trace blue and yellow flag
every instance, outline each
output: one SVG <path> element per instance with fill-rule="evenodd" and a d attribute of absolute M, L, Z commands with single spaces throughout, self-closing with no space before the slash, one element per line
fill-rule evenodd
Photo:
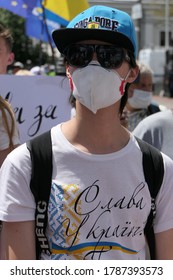
<path fill-rule="evenodd" d="M 53 43 L 51 36 L 52 31 L 61 27 L 65 27 L 72 18 L 82 11 L 89 7 L 88 0 L 28 0 L 0 0 L 0 7 L 10 11 L 26 19 L 26 33 L 29 37 L 33 37 L 46 42 Z"/>
<path fill-rule="evenodd" d="M 25 18 L 29 15 L 27 14 L 33 11 L 31 10 L 36 6 L 37 2 L 37 0 L 0 0 L 0 8 L 2 8 L 10 11 L 15 14 Z"/>
<path fill-rule="evenodd" d="M 54 14 L 57 18 L 57 21 L 62 25 L 66 26 L 70 20 L 72 20 L 77 14 L 86 9 L 89 8 L 89 5 L 87 0 L 44 0 L 43 3 L 47 13 L 49 13 L 48 17 Z"/>

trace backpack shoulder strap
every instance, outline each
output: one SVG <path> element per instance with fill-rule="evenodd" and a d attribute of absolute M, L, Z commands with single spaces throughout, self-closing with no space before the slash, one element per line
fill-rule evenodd
<path fill-rule="evenodd" d="M 156 210 L 155 199 L 159 191 L 163 181 L 164 172 L 164 168 L 163 159 L 161 152 L 153 146 L 142 140 L 136 137 L 135 137 L 138 143 L 143 154 L 143 167 L 145 179 L 148 185 L 151 197 L 151 210 L 144 230 L 148 243 L 149 246 L 151 259 L 155 259 L 155 240 L 153 228 L 153 220 L 156 214 Z"/>
<path fill-rule="evenodd" d="M 38 136 L 33 138 L 26 143 L 28 148 L 30 152 L 32 167 L 31 176 L 30 187 L 35 199 L 36 205 L 35 219 L 36 223 L 35 227 L 36 239 L 36 254 L 38 260 L 41 252 L 41 251 L 47 254 L 50 254 L 50 250 L 49 248 L 48 241 L 45 234 L 46 230 L 47 222 L 47 212 L 50 193 L 51 186 L 52 170 L 52 147 L 50 131 L 48 131 Z"/>

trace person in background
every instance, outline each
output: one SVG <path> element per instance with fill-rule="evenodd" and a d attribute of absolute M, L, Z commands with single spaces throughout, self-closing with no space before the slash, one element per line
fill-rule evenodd
<path fill-rule="evenodd" d="M 57 74 L 56 73 L 56 69 L 55 65 L 51 64 L 50 66 L 49 64 L 49 70 L 47 74 L 49 76 L 56 76 Z"/>
<path fill-rule="evenodd" d="M 120 124 L 120 116 L 126 103 L 127 97 L 126 86 L 135 80 L 139 70 L 136 63 L 137 45 L 135 28 L 130 16 L 123 11 L 110 7 L 95 5 L 79 14 L 63 29 L 53 30 L 53 39 L 60 53 L 65 56 L 66 66 L 66 72 L 72 86 L 73 95 L 76 99 L 76 117 L 57 125 L 51 129 L 51 134 L 53 158 L 53 169 L 48 208 L 48 216 L 46 234 L 49 243 L 50 253 L 42 252 L 39 259 L 60 260 L 142 260 L 147 259 L 147 245 L 144 230 L 147 219 L 151 209 L 151 198 L 143 171 L 142 152 L 135 137 Z M 36 259 L 35 236 L 35 214 L 36 204 L 30 188 L 31 172 L 31 157 L 25 143 L 10 153 L 4 163 L 0 175 L 0 219 L 4 221 L 3 233 L 4 233 L 5 252 L 8 259 Z M 157 197 L 156 206 L 156 216 L 154 222 L 154 228 L 156 244 L 156 259 L 173 259 L 173 161 L 163 154 L 165 171 L 163 183 Z"/>
<path fill-rule="evenodd" d="M 7 155 L 15 148 L 20 144 L 18 129 L 14 113 L 12 108 L 8 101 L 4 99 L 4 98 L 0 96 L 0 168 Z M 12 64 L 14 60 L 14 54 L 12 51 L 13 43 L 13 39 L 11 33 L 9 29 L 0 24 L 0 75 L 4 75 L 7 74 L 7 70 L 8 66 Z M 0 260 L 2 257 L 1 253 L 2 249 L 1 234 L 2 224 L 0 220 Z"/>
<path fill-rule="evenodd" d="M 44 68 L 45 67 L 39 66 L 35 66 L 31 68 L 30 71 L 33 75 L 45 75 Z"/>
<path fill-rule="evenodd" d="M 24 69 L 24 64 L 22 62 L 18 61 L 17 61 L 12 65 L 11 69 L 12 67 L 12 74 L 15 75 L 20 71 Z"/>
<path fill-rule="evenodd" d="M 133 134 L 138 137 L 152 145 L 173 159 L 173 110 L 169 109 L 171 110 L 165 110 L 156 114 L 149 116 L 140 122 L 135 129 L 134 128 Z"/>
<path fill-rule="evenodd" d="M 128 91 L 128 100 L 126 106 L 125 111 L 122 117 L 122 119 L 124 115 L 126 117 L 125 122 L 126 120 L 125 126 L 131 131 L 133 131 L 140 121 L 150 115 L 159 112 L 160 110 L 159 106 L 154 102 L 152 101 L 153 87 L 153 73 L 151 69 L 146 65 L 143 63 L 138 63 L 140 72 L 139 71 L 139 75 L 135 81 L 129 86 Z"/>
<path fill-rule="evenodd" d="M 34 75 L 30 70 L 24 69 L 19 69 L 21 70 L 17 71 L 15 75 L 18 76 L 34 76 Z"/>
<path fill-rule="evenodd" d="M 13 38 L 9 29 L 5 27 L 1 24 L 0 25 L 0 74 L 7 74 L 7 70 L 8 66 L 12 64 L 14 60 L 14 53 L 12 52 L 13 42 Z"/>
<path fill-rule="evenodd" d="M 1 166 L 8 153 L 12 151 L 12 149 L 13 149 L 20 144 L 18 129 L 13 110 L 11 106 L 6 99 L 5 101 L 4 98 L 0 96 L 0 166 Z M 1 24 L 0 25 L 0 74 L 3 75 L 7 74 L 7 70 L 8 66 L 12 64 L 14 60 L 14 54 L 12 50 L 13 46 L 13 38 L 11 34 L 10 30 Z"/>

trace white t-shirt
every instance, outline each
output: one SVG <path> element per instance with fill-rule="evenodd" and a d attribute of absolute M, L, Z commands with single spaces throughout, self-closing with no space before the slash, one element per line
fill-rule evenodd
<path fill-rule="evenodd" d="M 133 132 L 133 134 L 141 139 L 142 139 L 155 147 L 167 155 L 172 159 L 173 159 L 173 132 L 172 134 L 173 128 L 173 111 L 171 110 L 166 110 L 164 111 L 158 112 L 157 114 L 153 114 L 149 116 L 140 122 Z"/>
<path fill-rule="evenodd" d="M 8 148 L 10 144 L 9 142 L 9 138 L 6 128 L 5 129 L 2 116 L 2 112 L 0 110 L 0 151 L 4 150 Z M 20 144 L 19 136 L 17 128 L 17 124 L 15 127 L 14 134 L 12 139 L 13 141 L 13 145 L 14 145 Z M 9 124 L 10 127 L 11 124 L 11 119 L 10 115 L 7 110 L 6 112 L 7 120 Z"/>
<path fill-rule="evenodd" d="M 104 155 L 95 155 L 83 152 L 77 149 L 67 141 L 61 131 L 61 124 L 52 129 L 51 133 L 52 137 L 53 153 L 53 171 L 51 191 L 48 210 L 48 221 L 47 234 L 52 254 L 50 258 L 59 260 L 70 259 L 137 259 L 146 259 L 146 244 L 143 232 L 147 218 L 151 208 L 150 194 L 144 178 L 142 162 L 142 154 L 135 139 L 132 135 L 127 145 L 120 151 Z M 34 220 L 35 206 L 34 199 L 29 187 L 31 169 L 30 156 L 25 144 L 24 144 L 9 154 L 3 165 L 0 174 L 0 219 L 7 221 L 25 221 Z M 162 186 L 157 198 L 157 210 L 154 228 L 155 232 L 161 232 L 173 228 L 173 162 L 164 154 L 165 173 Z M 42 254 L 42 259 L 48 259 L 48 256 Z"/>

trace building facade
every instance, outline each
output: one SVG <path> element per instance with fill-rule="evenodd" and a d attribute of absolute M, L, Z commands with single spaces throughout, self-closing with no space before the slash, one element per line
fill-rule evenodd
<path fill-rule="evenodd" d="M 89 0 L 89 5 L 100 5 L 98 4 L 104 5 L 111 6 L 125 11 L 131 15 L 134 21 L 138 37 L 138 42 L 139 50 L 144 48 L 169 47 L 173 47 L 173 0 L 139 0 L 141 1 L 131 0 L 128 1 L 124 0 L 115 1 L 103 0 Z"/>

